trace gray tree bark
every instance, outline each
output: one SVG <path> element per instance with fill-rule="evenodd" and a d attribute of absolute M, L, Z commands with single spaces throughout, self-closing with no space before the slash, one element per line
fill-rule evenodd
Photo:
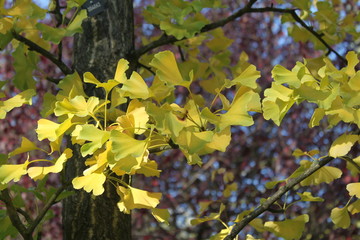
<path fill-rule="evenodd" d="M 132 56 L 134 51 L 134 33 L 133 4 L 132 0 L 107 0 L 107 9 L 103 12 L 93 17 L 88 17 L 83 23 L 83 34 L 79 34 L 75 39 L 74 58 L 74 65 L 77 72 L 82 76 L 84 72 L 89 72 L 93 73 L 95 77 L 101 81 L 113 78 L 116 68 L 117 63 L 120 58 L 125 58 L 129 61 L 131 66 L 135 66 Z M 103 240 L 131 240 L 131 216 L 120 212 L 116 205 L 119 200 L 114 188 L 111 184 L 106 184 L 104 194 L 98 197 L 94 197 L 84 191 L 76 191 L 76 194 L 64 200 L 63 205 L 63 239 L 68 240 L 87 240 L 96 239 Z M 65 180 L 70 181 L 77 176 L 81 176 L 85 168 L 84 159 L 80 153 L 80 146 L 71 146 L 74 154 L 73 158 L 68 161 L 65 169 L 66 173 Z M 97 92 L 93 87 L 86 86 L 85 91 L 88 96 L 96 96 L 101 97 L 101 92 Z"/>

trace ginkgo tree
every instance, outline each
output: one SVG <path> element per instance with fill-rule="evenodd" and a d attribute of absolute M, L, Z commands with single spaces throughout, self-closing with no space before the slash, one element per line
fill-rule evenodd
<path fill-rule="evenodd" d="M 132 1 L 108 1 L 106 7 L 101 0 L 94 4 L 84 1 L 52 1 L 46 10 L 27 0 L 13 2 L 3 1 L 1 5 L 0 49 L 11 49 L 14 60 L 15 77 L 10 81 L 1 81 L 1 88 L 11 83 L 22 92 L 9 97 L 1 94 L 0 119 L 6 119 L 9 112 L 25 104 L 32 104 L 39 78 L 32 75 L 38 70 L 39 60 L 45 58 L 57 66 L 62 75 L 59 80 L 44 72 L 40 77 L 56 84 L 56 94 L 48 93 L 44 95 L 42 110 L 35 129 L 38 141 L 32 141 L 25 137 L 19 140 L 19 147 L 9 153 L 1 154 L 0 177 L 1 200 L 7 208 L 7 215 L 1 216 L 4 236 L 20 234 L 24 239 L 33 239 L 50 207 L 59 201 L 64 200 L 64 239 L 131 239 L 130 212 L 135 209 L 148 209 L 160 224 L 168 224 L 172 212 L 159 206 L 164 193 L 137 188 L 132 184 L 138 176 L 159 177 L 162 173 L 154 155 L 166 154 L 173 149 L 181 151 L 188 164 L 202 166 L 204 157 L 217 151 L 226 152 L 232 138 L 232 129 L 237 126 L 248 127 L 254 124 L 254 115 L 262 114 L 265 119 L 280 125 L 292 107 L 307 102 L 315 107 L 308 125 L 310 129 L 324 121 L 330 129 L 342 123 L 358 131 L 360 125 L 360 77 L 358 52 L 350 51 L 343 57 L 332 46 L 340 43 L 350 35 L 356 39 L 360 34 L 355 24 L 360 15 L 356 13 L 343 17 L 333 9 L 337 2 L 300 0 L 291 2 L 277 1 L 268 6 L 250 0 L 228 17 L 211 23 L 205 16 L 206 12 L 225 7 L 220 0 L 204 1 L 156 1 L 142 12 L 146 21 L 163 32 L 161 36 L 143 40 L 143 47 L 134 47 Z M 226 201 L 220 204 L 218 211 L 207 215 L 213 200 L 199 205 L 199 215 L 190 221 L 193 226 L 209 221 L 218 221 L 224 226 L 210 239 L 235 239 L 249 225 L 253 230 L 247 232 L 246 239 L 252 239 L 268 232 L 285 239 L 300 239 L 310 216 L 305 213 L 290 218 L 286 215 L 282 220 L 262 218 L 261 214 L 276 206 L 285 213 L 290 206 L 302 202 L 320 202 L 324 199 L 312 192 L 296 192 L 299 200 L 282 204 L 282 197 L 290 191 L 323 183 L 330 184 L 344 174 L 338 167 L 327 165 L 337 158 L 346 162 L 348 170 L 356 174 L 360 173 L 359 156 L 351 154 L 351 149 L 360 142 L 359 132 L 344 131 L 331 145 L 327 152 L 294 150 L 293 155 L 301 160 L 297 169 L 285 179 L 273 179 L 266 184 L 267 189 L 274 189 L 273 194 L 256 202 L 257 206 L 242 212 L 233 218 L 225 220 L 222 215 L 227 207 Z M 250 63 L 246 52 L 241 53 L 237 62 L 231 64 L 226 50 L 232 42 L 220 28 L 248 13 L 278 12 L 289 27 L 289 33 L 295 41 L 312 42 L 315 49 L 335 54 L 343 66 L 337 66 L 326 56 L 298 61 L 291 70 L 276 64 L 271 73 L 273 81 L 269 88 L 262 90 L 257 81 L 261 76 L 261 69 Z M 12 185 L 27 175 L 40 186 L 31 190 L 45 205 L 34 219 L 14 203 L 11 194 Z M 333 205 L 330 218 L 336 227 L 347 228 L 351 225 L 350 216 L 360 212 L 360 183 L 352 182 L 344 186 L 350 195 L 346 206 Z M 62 42 L 76 33 L 74 65 L 69 67 L 62 57 Z M 172 51 L 156 51 L 158 47 L 176 43 L 188 56 L 180 62 Z M 203 43 L 216 54 L 216 58 L 206 61 L 197 58 L 198 48 Z M 49 173 L 62 175 L 62 187 L 44 189 Z M 227 199 L 238 187 L 227 174 L 227 184 L 222 194 Z M 50 14 L 55 18 L 55 27 L 42 21 Z M 20 163 L 13 163 L 11 159 L 19 155 L 24 156 Z M 179 90 L 185 93 L 182 102 L 176 97 Z M 45 153 L 46 158 L 35 158 L 38 151 Z M 206 96 L 197 94 L 196 88 L 201 88 Z"/>

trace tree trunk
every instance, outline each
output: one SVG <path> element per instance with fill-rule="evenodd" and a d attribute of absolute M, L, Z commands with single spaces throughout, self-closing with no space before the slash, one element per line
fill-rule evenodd
<path fill-rule="evenodd" d="M 131 65 L 134 66 L 130 57 L 134 51 L 133 1 L 129 0 L 108 0 L 106 10 L 95 16 L 87 18 L 83 23 L 83 34 L 78 35 L 75 39 L 74 60 L 75 67 L 81 77 L 84 72 L 90 72 L 101 81 L 114 78 L 117 63 L 120 58 L 127 58 Z M 103 240 L 107 239 L 112 240 L 127 240 L 131 239 L 131 215 L 120 213 L 116 205 L 119 200 L 114 188 L 111 184 L 106 184 L 104 194 L 100 196 L 95 197 L 82 190 L 77 192 L 72 196 L 64 200 L 63 205 L 63 235 L 65 240 L 88 240 L 95 239 Z M 80 146 L 72 146 L 74 157 L 67 162 L 65 180 L 70 181 L 76 176 L 81 176 L 85 168 L 84 161 L 80 153 Z M 85 86 L 85 91 L 88 96 L 96 96 L 101 97 L 102 93 L 95 91 L 94 87 Z"/>

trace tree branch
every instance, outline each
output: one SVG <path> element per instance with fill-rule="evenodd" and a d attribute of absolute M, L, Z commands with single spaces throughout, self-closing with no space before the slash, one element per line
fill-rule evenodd
<path fill-rule="evenodd" d="M 249 11 L 253 5 L 257 0 L 250 0 L 248 4 L 243 8 L 239 10 L 235 13 L 224 19 L 205 25 L 200 31 L 200 33 L 202 33 L 210 31 L 219 27 L 221 27 L 234 20 L 240 17 Z M 135 56 L 137 59 L 144 54 L 158 47 L 169 44 L 175 43 L 175 42 L 187 39 L 188 38 L 184 38 L 179 40 L 172 36 L 167 35 L 164 33 L 159 39 L 152 42 L 140 48 L 135 51 Z"/>
<path fill-rule="evenodd" d="M 295 178 L 289 179 L 289 181 L 263 203 L 259 205 L 256 209 L 249 214 L 239 222 L 235 224 L 231 231 L 229 235 L 224 238 L 224 240 L 231 240 L 235 238 L 245 226 L 249 224 L 250 222 L 261 214 L 269 209 L 273 203 L 274 203 L 295 186 L 318 170 L 325 165 L 335 158 L 328 156 L 319 161 L 316 161 L 303 173 L 299 176 Z"/>
<path fill-rule="evenodd" d="M 55 203 L 58 196 L 65 190 L 66 186 L 67 185 L 62 185 L 50 198 L 41 211 L 34 221 L 31 224 L 28 228 L 28 232 L 32 234 L 35 229 L 43 218 L 51 206 Z"/>
<path fill-rule="evenodd" d="M 342 61 L 346 63 L 348 61 L 342 56 L 326 42 L 323 38 L 323 34 L 317 32 L 310 26 L 309 26 L 297 15 L 296 10 L 299 10 L 297 9 L 285 9 L 270 7 L 265 7 L 263 8 L 252 8 L 248 11 L 251 12 L 269 12 L 282 13 L 291 14 L 292 18 L 304 28 L 314 36 L 328 49 L 329 53 L 333 52 L 338 58 Z"/>
<path fill-rule="evenodd" d="M 247 13 L 272 12 L 276 13 L 280 13 L 291 14 L 292 18 L 304 28 L 314 36 L 327 48 L 329 53 L 333 52 L 338 58 L 342 61 L 346 63 L 348 61 L 342 56 L 323 39 L 323 34 L 316 32 L 312 27 L 307 25 L 296 13 L 296 9 L 284 9 L 271 7 L 257 8 L 251 8 L 256 1 L 257 0 L 251 0 L 245 7 L 239 10 L 235 13 L 226 18 L 206 25 L 201 29 L 199 33 L 207 32 L 223 26 L 232 21 L 242 16 Z M 152 42 L 148 44 L 135 51 L 135 56 L 137 59 L 144 54 L 158 47 L 165 45 L 174 43 L 178 41 L 185 40 L 185 38 L 178 40 L 173 36 L 169 36 L 164 33 L 159 39 Z"/>
<path fill-rule="evenodd" d="M 12 31 L 12 34 L 15 39 L 25 44 L 29 47 L 29 50 L 34 51 L 40 54 L 55 64 L 65 75 L 72 74 L 74 71 L 70 68 L 63 62 L 58 59 L 52 54 L 48 51 L 41 47 L 35 43 L 19 34 L 14 31 Z"/>
<path fill-rule="evenodd" d="M 5 189 L 1 191 L 1 200 L 5 203 L 8 215 L 13 225 L 19 232 L 24 239 L 28 240 L 32 239 L 31 233 L 30 235 L 28 232 L 28 230 L 23 223 L 18 215 L 16 207 L 14 206 L 12 200 L 10 196 L 9 190 L 6 187 Z"/>

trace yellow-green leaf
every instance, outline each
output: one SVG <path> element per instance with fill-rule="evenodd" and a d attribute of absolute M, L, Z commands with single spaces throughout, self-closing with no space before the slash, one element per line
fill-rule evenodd
<path fill-rule="evenodd" d="M 97 107 L 99 103 L 99 99 L 96 97 L 90 97 L 86 102 L 86 99 L 82 96 L 77 96 L 69 100 L 67 99 L 69 98 L 64 98 L 61 102 L 57 102 L 55 107 L 54 112 L 56 116 L 59 116 L 67 114 L 73 114 L 79 117 L 84 117 L 88 116 L 93 113 L 95 108 Z"/>
<path fill-rule="evenodd" d="M 60 125 L 61 124 L 56 123 L 46 119 L 40 119 L 38 122 L 38 128 L 36 129 L 37 135 L 38 133 L 38 138 L 40 141 L 44 139 L 48 139 L 50 141 L 54 141 L 59 137 L 56 132 Z"/>
<path fill-rule="evenodd" d="M 237 183 L 233 183 L 231 184 L 227 184 L 223 192 L 224 197 L 226 197 L 226 198 L 230 196 L 231 194 L 231 192 L 236 191 L 237 191 L 238 187 Z"/>
<path fill-rule="evenodd" d="M 331 214 L 331 219 L 334 224 L 338 227 L 345 229 L 349 227 L 350 225 L 350 218 L 347 207 L 343 207 L 345 208 L 336 208 L 332 209 Z"/>
<path fill-rule="evenodd" d="M 47 174 L 52 173 L 58 173 L 62 171 L 63 170 L 63 166 L 64 164 L 67 160 L 68 159 L 72 157 L 72 150 L 68 148 L 63 152 L 63 153 L 56 161 L 54 165 L 45 167 L 32 167 L 28 168 L 27 172 L 31 179 L 32 178 L 34 180 L 40 180 L 44 178 Z"/>
<path fill-rule="evenodd" d="M 336 179 L 340 178 L 342 174 L 341 170 L 335 167 L 327 166 L 323 166 L 318 170 L 304 180 L 300 183 L 302 186 L 317 185 L 324 182 L 329 183 Z M 303 167 L 301 171 L 304 171 L 311 166 L 311 162 L 306 160 L 302 160 L 300 163 L 302 168 Z M 292 177 L 296 177 L 294 176 L 292 175 Z M 301 172 L 297 173 L 300 174 L 300 173 Z"/>
<path fill-rule="evenodd" d="M 144 140 L 137 140 L 133 138 L 126 134 L 120 132 L 116 130 L 113 130 L 110 135 L 110 139 L 112 142 L 112 151 L 114 154 L 116 160 L 118 160 L 124 158 L 128 156 L 137 157 L 143 156 L 145 152 L 147 142 Z"/>
<path fill-rule="evenodd" d="M 273 232 L 276 236 L 281 237 L 287 240 L 289 240 L 296 239 L 294 240 L 300 239 L 304 230 L 305 224 L 309 219 L 309 215 L 305 214 L 292 219 L 287 219 L 283 221 L 273 221 L 265 222 L 264 227 L 269 231 Z"/>
<path fill-rule="evenodd" d="M 272 71 L 272 76 L 277 83 L 283 84 L 285 83 L 292 87 L 297 88 L 299 88 L 301 84 L 301 81 L 298 79 L 297 74 L 297 73 L 287 70 L 287 69 L 280 65 L 276 65 Z"/>
<path fill-rule="evenodd" d="M 346 188 L 348 191 L 350 196 L 355 196 L 359 198 L 360 198 L 360 183 L 351 183 L 349 184 L 348 184 Z"/>
<path fill-rule="evenodd" d="M 21 153 L 28 152 L 30 151 L 39 149 L 36 145 L 25 137 L 22 137 L 22 139 L 21 146 L 13 151 L 9 153 L 9 157 L 11 157 Z"/>
<path fill-rule="evenodd" d="M 103 173 L 95 173 L 95 172 L 88 175 L 74 178 L 72 182 L 73 186 L 75 189 L 79 189 L 83 188 L 86 192 L 90 193 L 92 190 L 93 195 L 97 196 L 103 194 L 104 190 L 103 184 L 105 183 L 106 177 Z"/>
<path fill-rule="evenodd" d="M 168 225 L 169 225 L 169 221 L 168 223 L 170 216 L 170 214 L 168 209 L 161 209 L 155 208 L 151 210 L 151 212 L 155 219 L 159 222 L 164 222 Z"/>
<path fill-rule="evenodd" d="M 124 59 L 120 59 L 118 62 L 115 74 L 114 79 L 120 83 L 124 83 L 127 79 L 126 75 L 126 71 L 129 67 L 129 63 L 128 61 Z"/>
<path fill-rule="evenodd" d="M 150 192 L 128 186 L 127 188 L 120 186 L 116 189 L 121 198 L 121 200 L 118 204 L 119 210 L 128 213 L 131 209 L 140 208 L 149 208 L 147 209 L 155 208 L 159 203 L 162 196 L 162 194 L 160 193 Z"/>
<path fill-rule="evenodd" d="M 205 222 L 209 221 L 216 220 L 220 219 L 220 216 L 223 211 L 224 211 L 225 207 L 224 203 L 223 205 L 222 203 L 220 206 L 219 212 L 215 213 L 211 213 L 209 216 L 201 218 L 198 218 L 192 219 L 190 223 L 193 225 L 195 225 Z"/>
<path fill-rule="evenodd" d="M 259 71 L 257 71 L 255 66 L 253 65 L 249 65 L 248 67 L 241 72 L 242 73 L 230 82 L 233 83 L 239 83 L 250 88 L 255 89 L 257 88 L 257 85 L 256 80 L 261 76 Z"/>
<path fill-rule="evenodd" d="M 25 163 L 21 164 L 16 164 L 12 165 L 8 164 L 2 165 L 0 167 L 0 183 L 2 184 L 6 184 L 13 180 L 15 182 L 19 181 L 21 177 L 27 173 L 27 167 L 29 163 L 27 160 Z"/>
<path fill-rule="evenodd" d="M 98 88 L 102 87 L 108 93 L 116 86 L 119 84 L 121 84 L 117 81 L 113 80 L 109 80 L 106 82 L 101 82 L 97 80 L 95 76 L 91 73 L 90 72 L 86 72 L 85 74 L 84 72 L 84 82 L 90 83 L 94 84 Z"/>
<path fill-rule="evenodd" d="M 102 147 L 104 143 L 108 140 L 110 136 L 110 132 L 101 130 L 97 128 L 93 125 L 87 124 L 83 125 L 77 125 L 75 131 L 73 132 L 73 136 L 75 136 L 77 140 L 82 140 L 91 141 L 88 143 L 83 144 L 81 148 L 81 152 L 82 156 L 86 156 L 92 154 L 98 149 Z"/>
<path fill-rule="evenodd" d="M 348 211 L 352 214 L 356 214 L 360 212 L 360 199 L 357 200 L 349 205 L 348 207 Z"/>
<path fill-rule="evenodd" d="M 139 169 L 135 172 L 139 174 L 143 174 L 147 177 L 155 176 L 159 178 L 161 170 L 158 170 L 158 164 L 154 161 L 152 160 L 148 162 L 142 164 L 140 169 Z"/>
<path fill-rule="evenodd" d="M 320 202 L 324 201 L 324 199 L 320 197 L 316 197 L 312 196 L 311 192 L 306 192 L 302 193 L 297 193 L 297 194 L 301 199 L 299 200 L 304 201 L 316 202 Z"/>
<path fill-rule="evenodd" d="M 144 80 L 137 72 L 133 72 L 130 78 L 124 82 L 122 88 L 121 88 L 124 92 L 124 97 L 129 97 L 132 99 L 136 98 L 145 99 L 149 98 L 151 96 L 150 91 L 147 85 Z"/>
<path fill-rule="evenodd" d="M 344 156 L 349 152 L 351 148 L 355 143 L 355 142 L 359 140 L 359 136 L 357 135 L 353 135 L 343 134 L 334 141 L 331 146 L 329 151 L 329 155 L 335 158 L 337 157 Z"/>
<path fill-rule="evenodd" d="M 182 85 L 184 81 L 182 76 L 181 75 L 179 70 L 174 56 L 172 52 L 168 51 L 164 51 L 156 54 L 155 55 L 153 59 L 150 63 L 151 66 L 157 69 L 156 74 L 159 78 L 162 81 L 170 85 Z"/>
<path fill-rule="evenodd" d="M 4 119 L 6 117 L 6 113 L 17 107 L 21 107 L 24 104 L 32 104 L 32 97 L 36 95 L 36 94 L 35 90 L 31 89 L 29 89 L 22 92 L 11 98 L 4 101 L 0 101 L 0 119 Z"/>

